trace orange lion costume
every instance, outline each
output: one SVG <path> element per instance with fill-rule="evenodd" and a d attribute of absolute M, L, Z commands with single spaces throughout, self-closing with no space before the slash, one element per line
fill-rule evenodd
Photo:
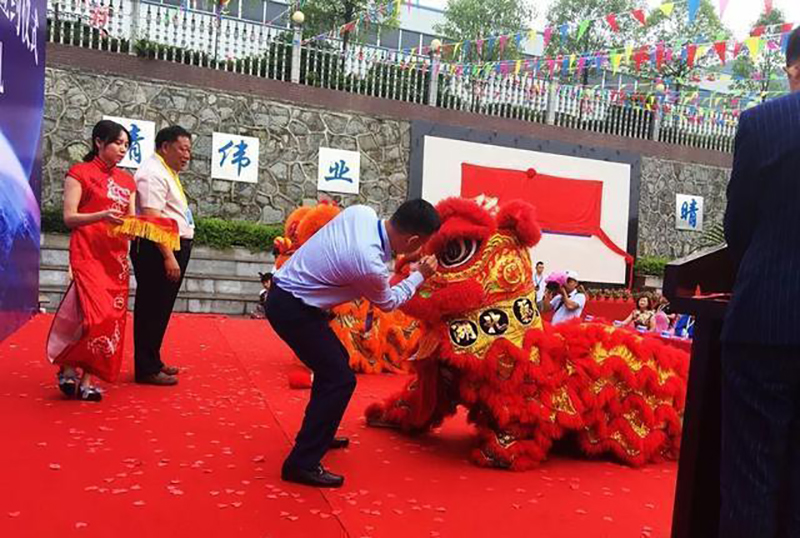
<path fill-rule="evenodd" d="M 440 271 L 421 286 L 416 296 L 404 306 L 404 311 L 423 322 L 423 334 L 413 360 L 416 376 L 402 391 L 380 404 L 372 404 L 365 413 L 370 426 L 398 427 L 408 432 L 423 432 L 437 426 L 461 404 L 468 409 L 468 421 L 477 427 L 479 442 L 471 457 L 478 465 L 525 471 L 544 460 L 554 441 L 571 435 L 587 455 L 610 453 L 634 467 L 678 455 L 688 368 L 688 355 L 654 338 L 600 324 L 574 322 L 557 326 L 545 325 L 537 311 L 529 250 L 541 237 L 533 207 L 521 201 L 509 202 L 494 215 L 471 200 L 454 198 L 438 204 L 442 227 L 426 246 L 427 253 L 438 256 Z"/>
<path fill-rule="evenodd" d="M 398 311 L 387 313 L 375 308 L 366 300 L 358 300 L 335 307 L 332 311 L 334 316 L 330 326 L 349 353 L 351 369 L 358 373 L 407 372 L 409 368 L 407 359 L 416 345 L 419 338 L 419 322 Z M 315 207 L 300 207 L 291 213 L 285 222 L 285 236 L 276 238 L 274 244 L 276 254 L 275 269 L 280 268 L 298 248 L 327 223 L 340 213 L 341 209 L 332 203 L 322 202 Z"/>

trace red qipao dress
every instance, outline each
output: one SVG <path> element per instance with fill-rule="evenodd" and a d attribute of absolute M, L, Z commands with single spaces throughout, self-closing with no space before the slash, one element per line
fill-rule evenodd
<path fill-rule="evenodd" d="M 112 225 L 105 220 L 72 229 L 69 254 L 73 278 L 53 320 L 47 344 L 48 358 L 55 364 L 79 368 L 108 382 L 115 381 L 120 371 L 126 322 L 130 271 L 128 257 L 128 237 L 110 234 Z M 67 174 L 81 184 L 82 192 L 78 207 L 79 213 L 95 213 L 113 208 L 124 215 L 128 214 L 131 195 L 135 190 L 135 181 L 131 175 L 115 167 L 110 167 L 98 158 L 90 162 L 74 165 Z"/>
<path fill-rule="evenodd" d="M 71 233 L 70 250 L 70 262 L 73 278 L 54 318 L 47 342 L 47 358 L 55 364 L 79 368 L 108 382 L 115 381 L 120 371 L 127 314 L 130 268 L 128 258 L 129 237 L 144 237 L 175 249 L 179 243 L 177 224 L 173 219 L 127 216 L 122 225 L 112 225 L 104 220 L 75 228 Z M 110 167 L 96 157 L 92 162 L 76 164 L 66 174 L 81 183 L 82 191 L 78 207 L 79 213 L 93 213 L 113 209 L 124 215 L 128 215 L 131 196 L 135 189 L 135 182 L 132 176 L 116 167 Z"/>

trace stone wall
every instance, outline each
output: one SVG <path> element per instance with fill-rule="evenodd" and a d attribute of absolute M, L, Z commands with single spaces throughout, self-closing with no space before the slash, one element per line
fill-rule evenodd
<path fill-rule="evenodd" d="M 177 122 L 195 134 L 193 162 L 182 177 L 195 215 L 254 220 L 266 223 L 280 223 L 293 208 L 318 199 L 316 184 L 318 147 L 322 146 L 361 151 L 361 195 L 333 195 L 340 204 L 364 203 L 371 205 L 386 217 L 407 197 L 410 150 L 410 120 L 421 119 L 542 139 L 556 138 L 593 147 L 615 148 L 642 154 L 638 254 L 678 257 L 691 252 L 702 234 L 675 230 L 675 193 L 705 196 L 705 226 L 723 220 L 729 156 L 703 151 L 482 116 L 360 96 L 161 62 L 151 62 L 68 47 L 48 56 L 43 152 L 44 172 L 42 199 L 45 206 L 60 205 L 64 173 L 87 151 L 91 128 L 104 114 L 153 120 L 158 128 Z M 259 180 L 257 184 L 210 180 L 211 132 L 235 132 L 261 139 Z M 173 73 L 180 83 L 163 80 Z"/>
<path fill-rule="evenodd" d="M 729 169 L 673 161 L 650 157 L 643 157 L 641 173 L 642 177 L 640 194 L 638 251 L 640 255 L 657 255 L 677 258 L 688 254 L 695 249 L 704 234 L 700 232 L 677 230 L 675 222 L 676 204 L 676 194 L 688 194 L 704 197 L 704 230 L 723 221 L 726 202 L 725 193 L 730 173 Z"/>
<path fill-rule="evenodd" d="M 344 206 L 363 202 L 374 207 L 383 215 L 389 215 L 406 198 L 409 151 L 409 122 L 299 107 L 254 95 L 221 94 L 212 90 L 108 75 L 59 67 L 48 67 L 46 73 L 42 204 L 47 206 L 60 204 L 65 172 L 88 151 L 92 126 L 105 115 L 140 118 L 155 121 L 157 130 L 175 122 L 190 130 L 194 136 L 193 159 L 188 170 L 181 177 L 196 216 L 245 219 L 271 223 L 282 222 L 292 209 L 317 198 L 317 154 L 320 146 L 361 151 L 361 195 L 331 195 Z M 210 176 L 211 133 L 215 131 L 236 133 L 260 138 L 259 180 L 257 184 L 212 180 Z"/>

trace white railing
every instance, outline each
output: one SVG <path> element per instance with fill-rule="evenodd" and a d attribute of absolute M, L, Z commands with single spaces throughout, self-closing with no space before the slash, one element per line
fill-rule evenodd
<path fill-rule="evenodd" d="M 487 115 L 498 116 L 608 134 L 722 151 L 731 152 L 738 116 L 734 111 L 696 110 L 689 106 L 656 104 L 654 96 L 624 94 L 607 87 L 592 88 L 562 84 L 540 78 L 537 73 L 474 75 L 472 69 L 455 69 L 440 63 L 436 55 L 411 55 L 406 52 L 334 40 L 302 42 L 299 31 L 140 0 L 50 0 L 48 6 L 48 39 L 53 42 L 217 69 L 359 94 Z"/>

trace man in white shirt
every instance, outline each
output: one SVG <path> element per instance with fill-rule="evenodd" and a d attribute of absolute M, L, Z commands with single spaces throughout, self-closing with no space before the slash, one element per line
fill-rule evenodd
<path fill-rule="evenodd" d="M 194 219 L 178 175 L 187 165 L 191 158 L 191 135 L 180 126 L 171 126 L 159 131 L 156 137 L 156 153 L 143 163 L 135 175 L 137 190 L 136 197 L 137 213 L 141 215 L 171 218 L 177 222 L 180 236 L 180 250 L 175 251 L 145 239 L 139 239 L 132 242 L 131 255 L 137 283 L 134 311 L 134 339 L 135 379 L 137 383 L 160 385 L 177 385 L 178 367 L 165 365 L 161 358 L 160 350 L 176 298 L 189 262 L 194 234 Z"/>
<path fill-rule="evenodd" d="M 541 312 L 543 309 L 543 302 L 545 290 L 544 263 L 541 261 L 537 261 L 535 268 L 535 272 L 533 276 L 536 294 L 536 299 L 537 309 Z"/>
<path fill-rule="evenodd" d="M 566 271 L 566 284 L 560 288 L 557 294 L 546 293 L 544 301 L 547 308 L 553 310 L 552 325 L 556 325 L 567 322 L 574 319 L 580 319 L 586 303 L 586 296 L 579 288 L 579 277 L 577 272 L 573 271 Z"/>
<path fill-rule="evenodd" d="M 422 200 L 404 202 L 389 221 L 380 220 L 375 211 L 367 206 L 354 206 L 346 209 L 309 239 L 273 276 L 273 283 L 265 305 L 266 316 L 274 330 L 314 374 L 311 396 L 294 448 L 283 464 L 282 480 L 321 487 L 340 487 L 345 478 L 326 471 L 320 463 L 328 449 L 348 446 L 347 438 L 334 438 L 356 384 L 356 378 L 350 368 L 347 351 L 330 328 L 328 309 L 360 297 L 365 298 L 384 311 L 394 310 L 412 297 L 420 284 L 435 272 L 438 263 L 434 257 L 423 258 L 414 272 L 395 286 L 389 285 L 390 274 L 386 264 L 397 254 L 410 254 L 418 251 L 441 224 L 438 214 L 432 205 Z"/>

